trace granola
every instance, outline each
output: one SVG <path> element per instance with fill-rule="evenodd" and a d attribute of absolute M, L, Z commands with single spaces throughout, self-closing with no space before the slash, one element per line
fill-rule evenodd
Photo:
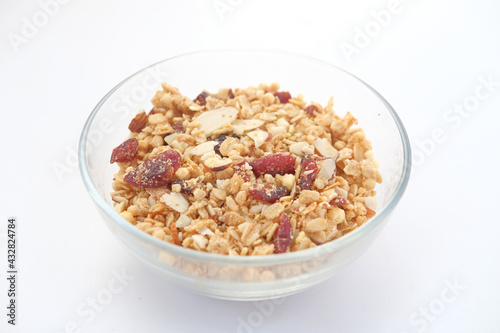
<path fill-rule="evenodd" d="M 118 163 L 119 170 L 114 177 L 112 197 L 115 209 L 121 216 L 141 230 L 161 240 L 190 249 L 227 255 L 265 255 L 307 249 L 339 238 L 362 225 L 376 214 L 375 187 L 382 179 L 369 141 L 351 113 L 341 117 L 333 111 L 333 97 L 324 107 L 316 102 L 306 103 L 302 95 L 293 96 L 288 92 L 279 90 L 279 84 L 261 85 L 244 89 L 221 89 L 216 93 L 202 92 L 193 100 L 181 94 L 177 88 L 165 83 L 152 99 L 154 107 L 147 115 L 142 109 L 130 124 L 130 136 L 112 152 L 111 163 Z"/>

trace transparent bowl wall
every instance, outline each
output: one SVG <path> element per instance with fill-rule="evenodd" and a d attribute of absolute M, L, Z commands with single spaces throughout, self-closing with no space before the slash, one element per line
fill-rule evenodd
<path fill-rule="evenodd" d="M 192 53 L 165 60 L 140 71 L 123 81 L 106 95 L 94 109 L 83 129 L 79 150 L 80 167 L 83 180 L 106 225 L 128 250 L 153 270 L 159 273 L 171 282 L 196 293 L 223 299 L 252 300 L 281 297 L 301 291 L 331 277 L 366 251 L 383 228 L 404 192 L 408 180 L 411 163 L 409 141 L 401 121 L 390 105 L 373 89 L 359 79 L 336 67 L 304 56 L 270 51 L 230 51 L 224 50 Z M 348 110 L 358 119 L 373 147 L 384 181 L 377 188 L 378 207 L 376 216 L 358 229 L 334 241 L 315 248 L 292 253 L 255 257 L 234 257 L 198 252 L 163 242 L 139 230 L 122 218 L 113 210 L 110 195 L 113 176 L 118 166 L 109 164 L 110 152 L 128 136 L 128 125 L 133 116 L 142 109 L 149 111 L 152 106 L 150 99 L 160 87 L 160 82 L 167 82 L 179 88 L 181 93 L 194 99 L 201 90 L 216 91 L 220 88 L 256 86 L 261 83 L 279 82 L 281 89 L 296 95 L 301 92 L 307 101 L 314 101 L 325 105 L 333 95 L 336 114 L 344 115 Z"/>

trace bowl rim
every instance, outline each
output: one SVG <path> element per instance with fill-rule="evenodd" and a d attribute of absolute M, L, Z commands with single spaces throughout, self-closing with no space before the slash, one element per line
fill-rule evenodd
<path fill-rule="evenodd" d="M 264 266 L 281 264 L 307 260 L 324 254 L 331 253 L 353 242 L 380 224 L 390 215 L 397 205 L 406 189 L 411 172 L 412 160 L 410 141 L 405 128 L 399 116 L 387 100 L 371 86 L 357 76 L 334 64 L 306 55 L 294 52 L 270 49 L 210 49 L 188 52 L 161 60 L 141 69 L 124 79 L 108 92 L 96 105 L 87 119 L 82 130 L 78 147 L 78 162 L 81 176 L 86 188 L 94 202 L 109 218 L 127 233 L 158 249 L 174 255 L 208 263 L 238 266 Z M 91 179 L 87 165 L 86 153 L 87 149 L 87 136 L 94 119 L 102 106 L 116 90 L 133 78 L 160 64 L 180 58 L 205 54 L 224 53 L 228 52 L 242 54 L 250 53 L 301 59 L 301 61 L 314 62 L 320 65 L 331 67 L 346 74 L 364 86 L 381 101 L 393 119 L 398 129 L 403 149 L 403 167 L 399 182 L 394 193 L 387 203 L 371 220 L 345 235 L 339 238 L 316 247 L 293 252 L 260 256 L 234 256 L 210 253 L 189 249 L 160 240 L 137 228 L 118 214 L 99 194 Z"/>

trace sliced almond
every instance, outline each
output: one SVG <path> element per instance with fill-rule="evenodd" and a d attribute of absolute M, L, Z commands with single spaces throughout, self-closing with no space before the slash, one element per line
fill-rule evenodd
<path fill-rule="evenodd" d="M 244 134 L 244 132 L 255 129 L 261 126 L 265 123 L 265 121 L 257 119 L 238 119 L 233 122 L 233 128 L 234 132 L 236 135 L 240 135 Z"/>
<path fill-rule="evenodd" d="M 179 133 L 174 133 L 170 134 L 166 136 L 165 136 L 164 140 L 168 145 L 172 145 L 172 143 L 177 137 Z"/>
<path fill-rule="evenodd" d="M 206 141 L 208 142 L 204 142 L 194 147 L 190 152 L 191 155 L 201 156 L 212 151 L 214 151 L 214 147 L 219 143 L 216 141 Z"/>
<path fill-rule="evenodd" d="M 232 160 L 228 158 L 222 158 L 219 156 L 215 156 L 217 157 L 213 157 L 206 159 L 203 163 L 207 168 L 213 171 L 221 171 L 226 169 L 232 165 Z"/>
<path fill-rule="evenodd" d="M 207 245 L 208 241 L 204 236 L 199 234 L 196 234 L 191 236 L 195 244 L 196 243 L 201 249 L 205 249 L 206 245 Z"/>
<path fill-rule="evenodd" d="M 366 151 L 364 155 L 365 159 L 369 160 L 373 166 L 377 169 L 379 168 L 379 163 L 376 159 L 373 150 L 368 150 L 370 151 Z"/>
<path fill-rule="evenodd" d="M 183 213 L 187 211 L 189 207 L 189 203 L 188 202 L 181 193 L 173 192 L 169 193 L 165 193 L 162 197 L 163 200 L 166 205 L 176 211 L 180 213 Z"/>
<path fill-rule="evenodd" d="M 334 159 L 335 162 L 338 156 L 338 152 L 331 144 L 326 138 L 319 138 L 312 142 L 313 145 L 322 156 L 326 157 L 330 157 Z"/>
<path fill-rule="evenodd" d="M 287 127 L 291 125 L 283 118 L 279 118 L 276 122 L 277 125 L 280 126 Z"/>
<path fill-rule="evenodd" d="M 202 235 L 208 235 L 213 236 L 214 234 L 214 232 L 206 226 L 205 226 L 199 230 L 198 233 Z M 206 207 L 210 207 L 212 206 L 208 206 Z"/>
<path fill-rule="evenodd" d="M 177 228 L 183 228 L 191 224 L 192 220 L 190 217 L 184 214 L 180 214 L 180 215 L 175 224 Z"/>
<path fill-rule="evenodd" d="M 366 197 L 365 200 L 365 205 L 370 209 L 375 211 L 378 205 L 378 202 L 376 198 L 374 197 Z"/>
<path fill-rule="evenodd" d="M 188 145 L 184 142 L 180 142 L 176 140 L 175 140 L 169 145 L 173 148 L 178 150 L 182 153 L 185 149 L 187 146 Z"/>
<path fill-rule="evenodd" d="M 318 161 L 318 166 L 319 164 L 320 168 L 318 175 L 320 177 L 322 177 L 328 180 L 332 179 L 334 177 L 336 170 L 336 164 L 334 159 L 329 157 Z"/>
<path fill-rule="evenodd" d="M 336 193 L 345 199 L 348 199 L 348 192 L 345 190 L 337 186 L 337 187 L 334 188 L 335 192 L 338 192 Z"/>
<path fill-rule="evenodd" d="M 207 159 L 219 156 L 215 152 L 215 150 L 211 150 L 211 151 L 201 156 L 201 158 L 199 158 L 203 161 L 206 161 Z"/>
<path fill-rule="evenodd" d="M 269 132 L 274 136 L 281 134 L 287 133 L 288 131 L 287 127 L 283 126 L 273 126 L 269 128 Z"/>
<path fill-rule="evenodd" d="M 247 134 L 254 142 L 256 147 L 259 147 L 268 140 L 269 133 L 260 129 L 257 129 Z"/>
<path fill-rule="evenodd" d="M 303 141 L 301 142 L 298 142 L 290 145 L 289 148 L 290 153 L 296 154 L 296 155 L 300 156 L 304 154 L 305 152 L 304 150 L 311 146 L 307 142 Z M 314 153 L 314 150 L 313 151 Z"/>
<path fill-rule="evenodd" d="M 308 145 L 302 148 L 302 152 L 307 155 L 308 154 L 314 154 L 315 149 L 314 146 L 310 145 Z"/>
<path fill-rule="evenodd" d="M 199 122 L 199 129 L 204 132 L 206 136 L 210 135 L 215 131 L 222 128 L 227 125 L 232 123 L 236 118 L 238 114 L 238 110 L 234 107 L 226 106 L 203 112 L 193 121 Z"/>

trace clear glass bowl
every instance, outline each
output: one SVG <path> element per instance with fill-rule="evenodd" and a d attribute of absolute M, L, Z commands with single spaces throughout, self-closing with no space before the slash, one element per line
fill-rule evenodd
<path fill-rule="evenodd" d="M 411 165 L 411 154 L 409 140 L 399 117 L 386 100 L 370 86 L 351 74 L 333 65 L 304 56 L 281 52 L 253 50 L 223 50 L 190 53 L 165 60 L 137 72 L 114 87 L 95 107 L 84 126 L 79 145 L 79 164 L 83 180 L 105 223 L 126 248 L 153 270 L 157 271 L 169 281 L 196 293 L 223 299 L 242 300 L 256 300 L 280 297 L 302 291 L 331 277 L 365 252 L 382 230 L 402 196 L 408 183 Z M 279 82 L 282 90 L 290 91 L 293 96 L 301 92 L 307 101 L 316 101 L 324 106 L 333 95 L 336 113 L 342 115 L 349 111 L 356 117 L 372 143 L 375 156 L 380 163 L 380 171 L 384 180 L 377 188 L 378 207 L 376 216 L 357 229 L 338 239 L 315 248 L 291 253 L 253 257 L 235 257 L 194 251 L 161 241 L 138 229 L 114 211 L 111 199 L 113 173 L 117 172 L 117 166 L 109 163 L 111 151 L 129 135 L 128 123 L 141 108 L 147 111 L 153 106 L 149 101 L 164 81 L 179 88 L 180 92 L 194 99 L 201 90 L 216 91 L 220 88 L 257 86 L 261 83 Z"/>

